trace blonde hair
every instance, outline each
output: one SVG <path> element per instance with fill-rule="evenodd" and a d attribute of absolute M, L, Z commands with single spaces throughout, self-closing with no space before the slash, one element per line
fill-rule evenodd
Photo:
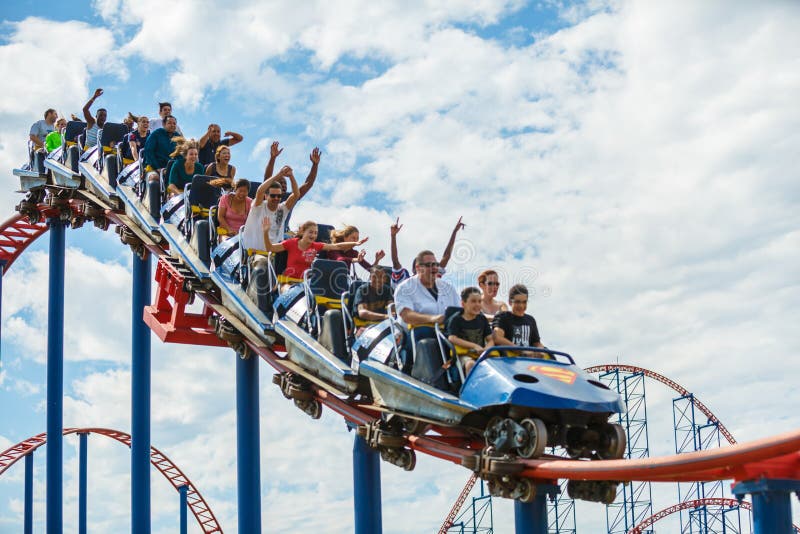
<path fill-rule="evenodd" d="M 220 153 L 224 150 L 228 150 L 230 153 L 230 148 L 226 145 L 220 145 L 215 149 L 215 153 L 214 158 L 216 163 L 220 163 Z"/>
<path fill-rule="evenodd" d="M 170 155 L 171 158 L 175 158 L 179 156 L 185 158 L 188 150 L 193 149 L 199 149 L 199 143 L 194 139 L 186 139 L 182 137 L 174 137 L 173 140 L 176 144 L 176 148 Z"/>
<path fill-rule="evenodd" d="M 332 243 L 339 243 L 344 241 L 345 236 L 349 235 L 353 233 L 359 233 L 358 228 L 352 225 L 346 225 L 343 229 L 339 230 L 333 230 L 330 234 Z"/>

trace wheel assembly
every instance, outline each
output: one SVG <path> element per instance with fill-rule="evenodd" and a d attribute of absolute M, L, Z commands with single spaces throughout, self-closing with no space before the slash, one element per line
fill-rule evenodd
<path fill-rule="evenodd" d="M 536 417 L 529 419 L 524 419 L 521 423 L 522 428 L 526 431 L 525 444 L 520 446 L 516 449 L 519 456 L 526 458 L 537 458 L 543 454 L 547 444 L 547 429 L 544 422 Z"/>
<path fill-rule="evenodd" d="M 626 447 L 626 435 L 622 425 L 610 423 L 603 426 L 600 432 L 600 444 L 597 449 L 596 454 L 597 458 L 602 459 L 620 459 L 625 455 Z"/>

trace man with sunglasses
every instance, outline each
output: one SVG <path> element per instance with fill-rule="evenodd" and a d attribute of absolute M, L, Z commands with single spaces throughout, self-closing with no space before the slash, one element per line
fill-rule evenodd
<path fill-rule="evenodd" d="M 246 249 L 265 250 L 265 242 L 262 228 L 264 219 L 269 218 L 271 223 L 269 233 L 271 243 L 280 243 L 284 238 L 284 224 L 289 212 L 295 204 L 298 198 L 298 187 L 291 168 L 285 165 L 278 173 L 263 182 L 257 190 L 244 226 L 242 230 L 242 247 Z M 278 181 L 287 176 L 292 183 L 292 193 L 285 201 L 281 203 L 282 191 Z"/>
<path fill-rule="evenodd" d="M 460 307 L 460 299 L 458 293 L 450 283 L 438 277 L 439 264 L 433 252 L 425 250 L 416 255 L 416 274 L 397 286 L 395 294 L 395 305 L 398 314 L 405 325 L 412 326 L 439 324 L 443 323 L 445 319 L 444 315 L 448 307 Z"/>

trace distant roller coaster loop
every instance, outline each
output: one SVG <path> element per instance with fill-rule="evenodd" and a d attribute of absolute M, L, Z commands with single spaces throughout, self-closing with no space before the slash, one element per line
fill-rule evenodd
<path fill-rule="evenodd" d="M 47 232 L 49 228 L 45 222 L 30 223 L 27 217 L 18 213 L 4 221 L 0 227 L 0 265 L 2 265 L 4 271 L 7 271 L 23 251 L 40 236 Z"/>
<path fill-rule="evenodd" d="M 705 506 L 738 507 L 752 512 L 752 504 L 747 501 L 739 501 L 735 499 L 723 498 L 706 498 L 687 501 L 674 505 L 657 512 L 629 530 L 627 534 L 642 534 L 643 531 L 658 521 L 670 515 L 683 510 L 696 508 Z M 793 525 L 793 530 L 800 533 L 800 527 Z"/>
<path fill-rule="evenodd" d="M 184 473 L 165 455 L 154 447 L 151 447 L 151 463 L 173 486 L 177 490 L 183 486 L 187 486 L 187 503 L 204 533 L 222 533 L 222 529 L 212 511 L 199 491 Z M 0 476 L 17 461 L 46 443 L 47 439 L 46 434 L 42 433 L 16 444 L 0 454 Z M 97 434 L 111 438 L 129 447 L 131 446 L 131 436 L 125 432 L 103 428 L 68 428 L 63 431 L 63 435 L 76 434 Z"/>
<path fill-rule="evenodd" d="M 645 376 L 666 385 L 683 396 L 687 396 L 692 394 L 688 390 L 676 382 L 656 372 L 640 367 L 621 364 L 604 364 L 585 368 L 584 370 L 589 373 L 596 373 L 617 370 L 633 373 L 641 373 Z M 738 443 L 730 432 L 714 414 L 697 397 L 693 397 L 694 404 L 703 414 L 707 416 L 709 421 L 715 423 L 718 427 L 720 432 L 731 445 Z"/>

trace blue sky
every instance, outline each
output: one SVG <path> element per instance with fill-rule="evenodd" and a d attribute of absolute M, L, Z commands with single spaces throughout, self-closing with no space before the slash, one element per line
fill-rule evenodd
<path fill-rule="evenodd" d="M 800 76 L 796 67 L 800 11 L 796 3 L 654 2 L 461 1 L 388 3 L 355 2 L 182 2 L 99 0 L 92 2 L 12 2 L 1 7 L 0 72 L 6 84 L 0 99 L 0 165 L 10 180 L 0 193 L 0 208 L 9 215 L 19 198 L 10 170 L 24 159 L 27 128 L 48 107 L 77 114 L 96 86 L 105 89 L 99 102 L 116 121 L 129 111 L 155 115 L 158 100 L 170 100 L 184 133 L 198 138 L 212 120 L 246 137 L 232 152 L 238 176 L 259 179 L 272 139 L 286 147 L 278 163 L 292 165 L 300 179 L 307 173 L 311 148 L 323 150 L 318 184 L 297 208 L 295 222 L 310 218 L 336 225 L 357 224 L 371 252 L 388 246 L 388 227 L 397 215 L 405 225 L 398 242 L 404 262 L 422 247 L 440 251 L 460 215 L 468 225 L 459 237 L 451 271 L 461 284 L 489 265 L 501 272 L 502 293 L 514 282 L 526 283 L 545 344 L 570 352 L 585 366 L 617 360 L 651 368 L 680 382 L 703 399 L 741 442 L 798 427 L 800 392 L 790 377 L 798 374 L 800 271 L 800 109 L 796 105 Z M 129 429 L 129 253 L 113 235 L 89 227 L 68 233 L 65 424 Z M 165 346 L 153 341 L 153 442 L 185 470 L 206 496 L 227 531 L 235 531 L 233 355 L 228 351 Z M 331 413 L 313 423 L 282 399 L 262 368 L 262 503 L 267 530 L 351 531 L 350 435 Z M 0 449 L 44 430 L 44 339 L 47 238 L 34 245 L 4 279 L 0 384 Z M 383 465 L 384 532 L 435 531 L 469 475 L 465 470 L 423 458 L 413 474 Z M 91 439 L 90 522 L 98 532 L 128 529 L 128 457 L 122 448 Z M 651 451 L 671 453 L 670 392 L 649 387 Z M 0 478 L 0 530 L 18 530 L 21 522 L 21 465 Z M 154 532 L 175 531 L 177 496 L 153 474 Z M 76 513 L 74 446 L 66 446 L 65 513 L 71 531 Z M 513 522 L 509 503 L 495 502 L 496 531 L 511 532 Z M 579 523 L 587 532 L 604 513 L 599 507 L 579 506 Z M 43 515 L 43 453 L 37 458 L 37 516 Z M 657 509 L 674 503 L 675 488 L 660 486 L 654 492 Z"/>

